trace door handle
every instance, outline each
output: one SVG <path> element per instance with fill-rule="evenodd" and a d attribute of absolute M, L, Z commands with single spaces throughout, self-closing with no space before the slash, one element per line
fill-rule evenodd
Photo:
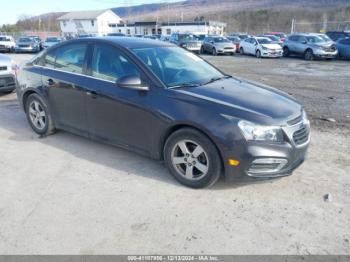
<path fill-rule="evenodd" d="M 56 85 L 55 84 L 55 83 L 52 79 L 48 79 L 47 81 L 47 85 L 50 86 Z"/>
<path fill-rule="evenodd" d="M 87 91 L 86 94 L 87 95 L 91 97 L 92 98 L 96 99 L 98 96 L 97 92 L 95 91 Z"/>

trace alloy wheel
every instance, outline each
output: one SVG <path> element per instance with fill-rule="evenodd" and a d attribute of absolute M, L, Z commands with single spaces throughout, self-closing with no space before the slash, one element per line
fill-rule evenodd
<path fill-rule="evenodd" d="M 45 128 L 46 124 L 46 115 L 45 111 L 43 107 L 38 101 L 35 100 L 31 102 L 29 108 L 29 116 L 31 121 L 35 128 L 39 129 L 37 130 L 42 130 Z"/>
<path fill-rule="evenodd" d="M 201 145 L 195 142 L 190 140 L 182 140 L 177 143 L 174 146 L 171 153 L 171 159 L 173 166 L 177 172 L 179 174 L 183 177 L 187 179 L 192 181 L 194 180 L 198 180 L 207 175 L 209 168 L 209 159 L 207 154 Z"/>

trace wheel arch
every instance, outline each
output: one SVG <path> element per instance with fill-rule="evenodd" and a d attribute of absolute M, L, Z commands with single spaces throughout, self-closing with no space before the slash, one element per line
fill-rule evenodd
<path fill-rule="evenodd" d="M 221 161 L 222 168 L 225 174 L 225 165 L 224 161 L 223 154 L 215 141 L 209 134 L 198 127 L 195 126 L 190 124 L 184 123 L 179 123 L 168 128 L 162 137 L 159 147 L 160 156 L 160 160 L 164 160 L 164 153 L 165 145 L 170 136 L 177 131 L 181 130 L 186 128 L 193 129 L 200 133 L 209 139 L 213 144 L 217 150 L 219 154 L 219 157 Z"/>
<path fill-rule="evenodd" d="M 38 92 L 31 89 L 23 93 L 22 98 L 22 106 L 25 112 L 26 112 L 26 102 L 29 96 L 33 94 L 41 95 Z"/>

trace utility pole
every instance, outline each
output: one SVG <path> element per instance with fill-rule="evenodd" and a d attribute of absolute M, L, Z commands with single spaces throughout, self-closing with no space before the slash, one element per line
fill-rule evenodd
<path fill-rule="evenodd" d="M 295 19 L 293 17 L 291 27 L 291 34 L 295 33 L 294 32 L 295 23 Z"/>

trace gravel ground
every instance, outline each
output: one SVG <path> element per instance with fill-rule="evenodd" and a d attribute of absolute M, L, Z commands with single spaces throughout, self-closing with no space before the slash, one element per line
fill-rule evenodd
<path fill-rule="evenodd" d="M 0 96 L 0 254 L 202 254 L 350 254 L 350 148 L 348 134 L 348 122 L 346 116 L 349 112 L 349 104 L 342 99 L 350 99 L 347 83 L 350 72 L 343 69 L 350 66 L 344 62 L 317 62 L 310 64 L 298 59 L 264 60 L 239 56 L 233 57 L 206 57 L 229 73 L 234 73 L 238 76 L 261 81 L 292 93 L 305 104 L 314 121 L 314 126 L 308 160 L 290 177 L 259 183 L 225 183 L 221 181 L 211 189 L 199 190 L 188 189 L 175 182 L 162 164 L 123 150 L 91 141 L 63 132 L 41 139 L 31 131 L 23 113 L 17 103 L 15 94 Z M 305 64 L 315 69 L 315 74 L 307 74 L 300 68 L 296 74 L 295 66 Z M 334 117 L 338 122 L 332 123 L 314 120 L 320 117 Z M 332 202 L 323 201 L 326 193 L 331 193 Z M 16 62 L 30 57 L 15 55 Z M 328 101 L 327 96 L 337 96 L 334 100 Z M 317 102 L 314 93 L 322 102 Z"/>

